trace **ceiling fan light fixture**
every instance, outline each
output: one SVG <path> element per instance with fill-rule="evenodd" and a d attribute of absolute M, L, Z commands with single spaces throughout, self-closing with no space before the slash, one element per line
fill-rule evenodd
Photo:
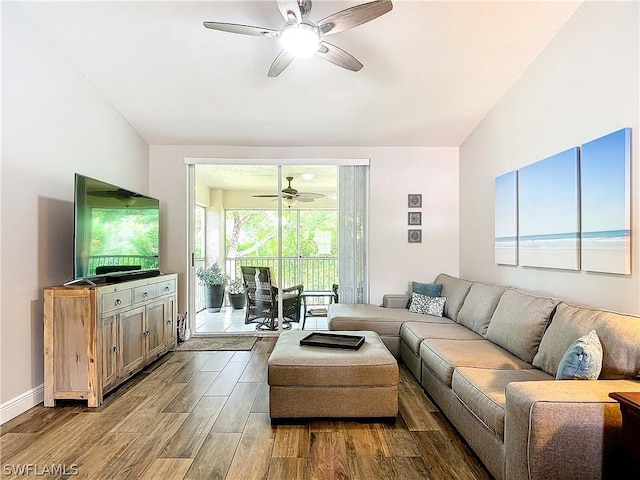
<path fill-rule="evenodd" d="M 319 49 L 320 37 L 319 30 L 315 26 L 305 23 L 297 23 L 286 26 L 282 31 L 279 38 L 283 48 L 289 53 L 295 57 L 300 58 L 307 58 L 314 54 Z"/>
<path fill-rule="evenodd" d="M 290 197 L 283 197 L 282 201 L 283 205 L 288 206 L 286 207 L 290 208 L 296 205 L 298 201 L 296 198 Z"/>
<path fill-rule="evenodd" d="M 312 173 L 303 173 L 302 176 L 303 179 L 307 181 L 309 181 L 313 179 L 315 175 Z"/>

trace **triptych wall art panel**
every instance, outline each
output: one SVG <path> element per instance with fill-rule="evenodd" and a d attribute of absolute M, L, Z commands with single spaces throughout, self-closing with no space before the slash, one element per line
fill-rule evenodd
<path fill-rule="evenodd" d="M 497 264 L 586 271 L 622 274 L 631 274 L 631 164 L 631 128 L 626 128 L 522 168 L 495 178 L 495 260 Z"/>
<path fill-rule="evenodd" d="M 518 192 L 517 171 L 513 171 L 495 178 L 495 263 L 505 265 L 518 265 Z"/>
<path fill-rule="evenodd" d="M 530 165 L 519 170 L 519 264 L 526 266 L 579 270 L 579 195 L 578 172 L 578 148 L 576 147 Z"/>
<path fill-rule="evenodd" d="M 590 271 L 623 274 L 631 274 L 631 254 L 630 167 L 631 129 L 626 128 L 585 144 L 581 147 L 581 159 L 582 269 Z"/>

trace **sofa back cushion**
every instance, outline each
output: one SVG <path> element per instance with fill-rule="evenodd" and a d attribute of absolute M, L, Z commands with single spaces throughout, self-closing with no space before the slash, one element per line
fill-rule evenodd
<path fill-rule="evenodd" d="M 450 276 L 446 274 L 440 274 L 436 279 L 435 283 L 442 284 L 442 289 L 441 296 L 446 297 L 447 299 L 444 308 L 443 315 L 452 320 L 456 321 L 458 313 L 471 287 L 472 282 Z"/>
<path fill-rule="evenodd" d="M 486 337 L 487 330 L 493 314 L 506 287 L 489 285 L 481 283 L 473 283 L 458 314 L 456 321 L 477 333 Z"/>
<path fill-rule="evenodd" d="M 544 334 L 537 353 L 533 360 L 533 365 L 543 370 L 551 375 L 555 376 L 561 359 L 569 347 L 575 340 L 595 329 L 601 343 L 603 351 L 603 364 L 599 379 L 632 379 L 640 370 L 640 317 L 621 314 L 579 306 L 571 305 L 563 302 L 559 304 L 549 326 Z"/>
<path fill-rule="evenodd" d="M 441 296 L 442 288 L 442 284 L 428 283 L 423 283 L 412 281 L 412 293 L 416 293 L 427 296 L 432 297 L 437 297 Z"/>
<path fill-rule="evenodd" d="M 500 346 L 527 362 L 531 363 L 537 351 L 544 333 L 558 302 L 554 299 L 533 296 L 511 289 L 507 289 L 502 296 L 494 312 L 486 334 L 487 339 Z"/>

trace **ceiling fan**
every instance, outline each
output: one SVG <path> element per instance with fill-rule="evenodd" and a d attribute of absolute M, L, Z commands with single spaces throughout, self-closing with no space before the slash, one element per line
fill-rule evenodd
<path fill-rule="evenodd" d="M 252 195 L 252 197 L 259 198 L 275 198 L 282 197 L 284 205 L 290 208 L 298 202 L 312 202 L 316 199 L 323 198 L 324 194 L 308 192 L 300 192 L 291 186 L 294 177 L 289 176 L 285 178 L 288 182 L 288 186 L 283 189 L 280 195 L 276 194 L 266 194 Z"/>
<path fill-rule="evenodd" d="M 331 15 L 315 23 L 306 18 L 310 11 L 312 6 L 311 0 L 276 0 L 279 9 L 286 22 L 279 30 L 239 24 L 216 22 L 204 22 L 204 27 L 232 33 L 266 37 L 280 40 L 284 48 L 273 62 L 268 73 L 268 77 L 276 77 L 289 66 L 295 57 L 307 57 L 314 54 L 334 64 L 352 71 L 359 71 L 363 66 L 355 57 L 335 45 L 324 41 L 324 37 L 335 34 L 368 22 L 392 10 L 393 6 L 391 0 L 377 0 L 351 7 Z"/>

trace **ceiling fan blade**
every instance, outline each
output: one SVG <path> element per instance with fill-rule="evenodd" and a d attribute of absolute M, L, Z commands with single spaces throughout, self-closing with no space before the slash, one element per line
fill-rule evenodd
<path fill-rule="evenodd" d="M 393 6 L 391 0 L 377 0 L 371 2 L 355 6 L 341 11 L 327 17 L 317 23 L 318 26 L 324 35 L 331 35 L 360 25 L 370 21 L 392 10 Z"/>
<path fill-rule="evenodd" d="M 276 77 L 286 69 L 295 57 L 286 51 L 284 49 L 276 58 L 272 64 L 269 70 L 268 75 L 270 77 Z"/>
<path fill-rule="evenodd" d="M 282 195 L 268 194 L 260 194 L 252 195 L 252 197 L 257 198 L 276 198 L 280 197 L 285 198 L 297 198 L 298 196 L 297 194 L 293 195 L 285 193 L 280 194 Z"/>
<path fill-rule="evenodd" d="M 279 31 L 271 29 L 254 26 L 217 22 L 204 22 L 204 27 L 211 29 L 233 33 L 256 36 L 262 36 L 272 38 L 276 38 Z"/>
<path fill-rule="evenodd" d="M 302 22 L 302 14 L 297 0 L 277 0 L 278 7 L 284 18 L 287 22 L 291 21 L 293 16 L 298 24 L 299 23 Z"/>
<path fill-rule="evenodd" d="M 299 199 L 303 200 L 304 199 L 308 199 L 305 201 L 322 198 L 325 196 L 324 194 L 308 192 L 300 192 L 296 195 Z"/>
<path fill-rule="evenodd" d="M 352 71 L 358 71 L 364 66 L 355 57 L 338 47 L 327 42 L 320 42 L 320 46 L 315 54 L 326 60 L 339 66 Z"/>

